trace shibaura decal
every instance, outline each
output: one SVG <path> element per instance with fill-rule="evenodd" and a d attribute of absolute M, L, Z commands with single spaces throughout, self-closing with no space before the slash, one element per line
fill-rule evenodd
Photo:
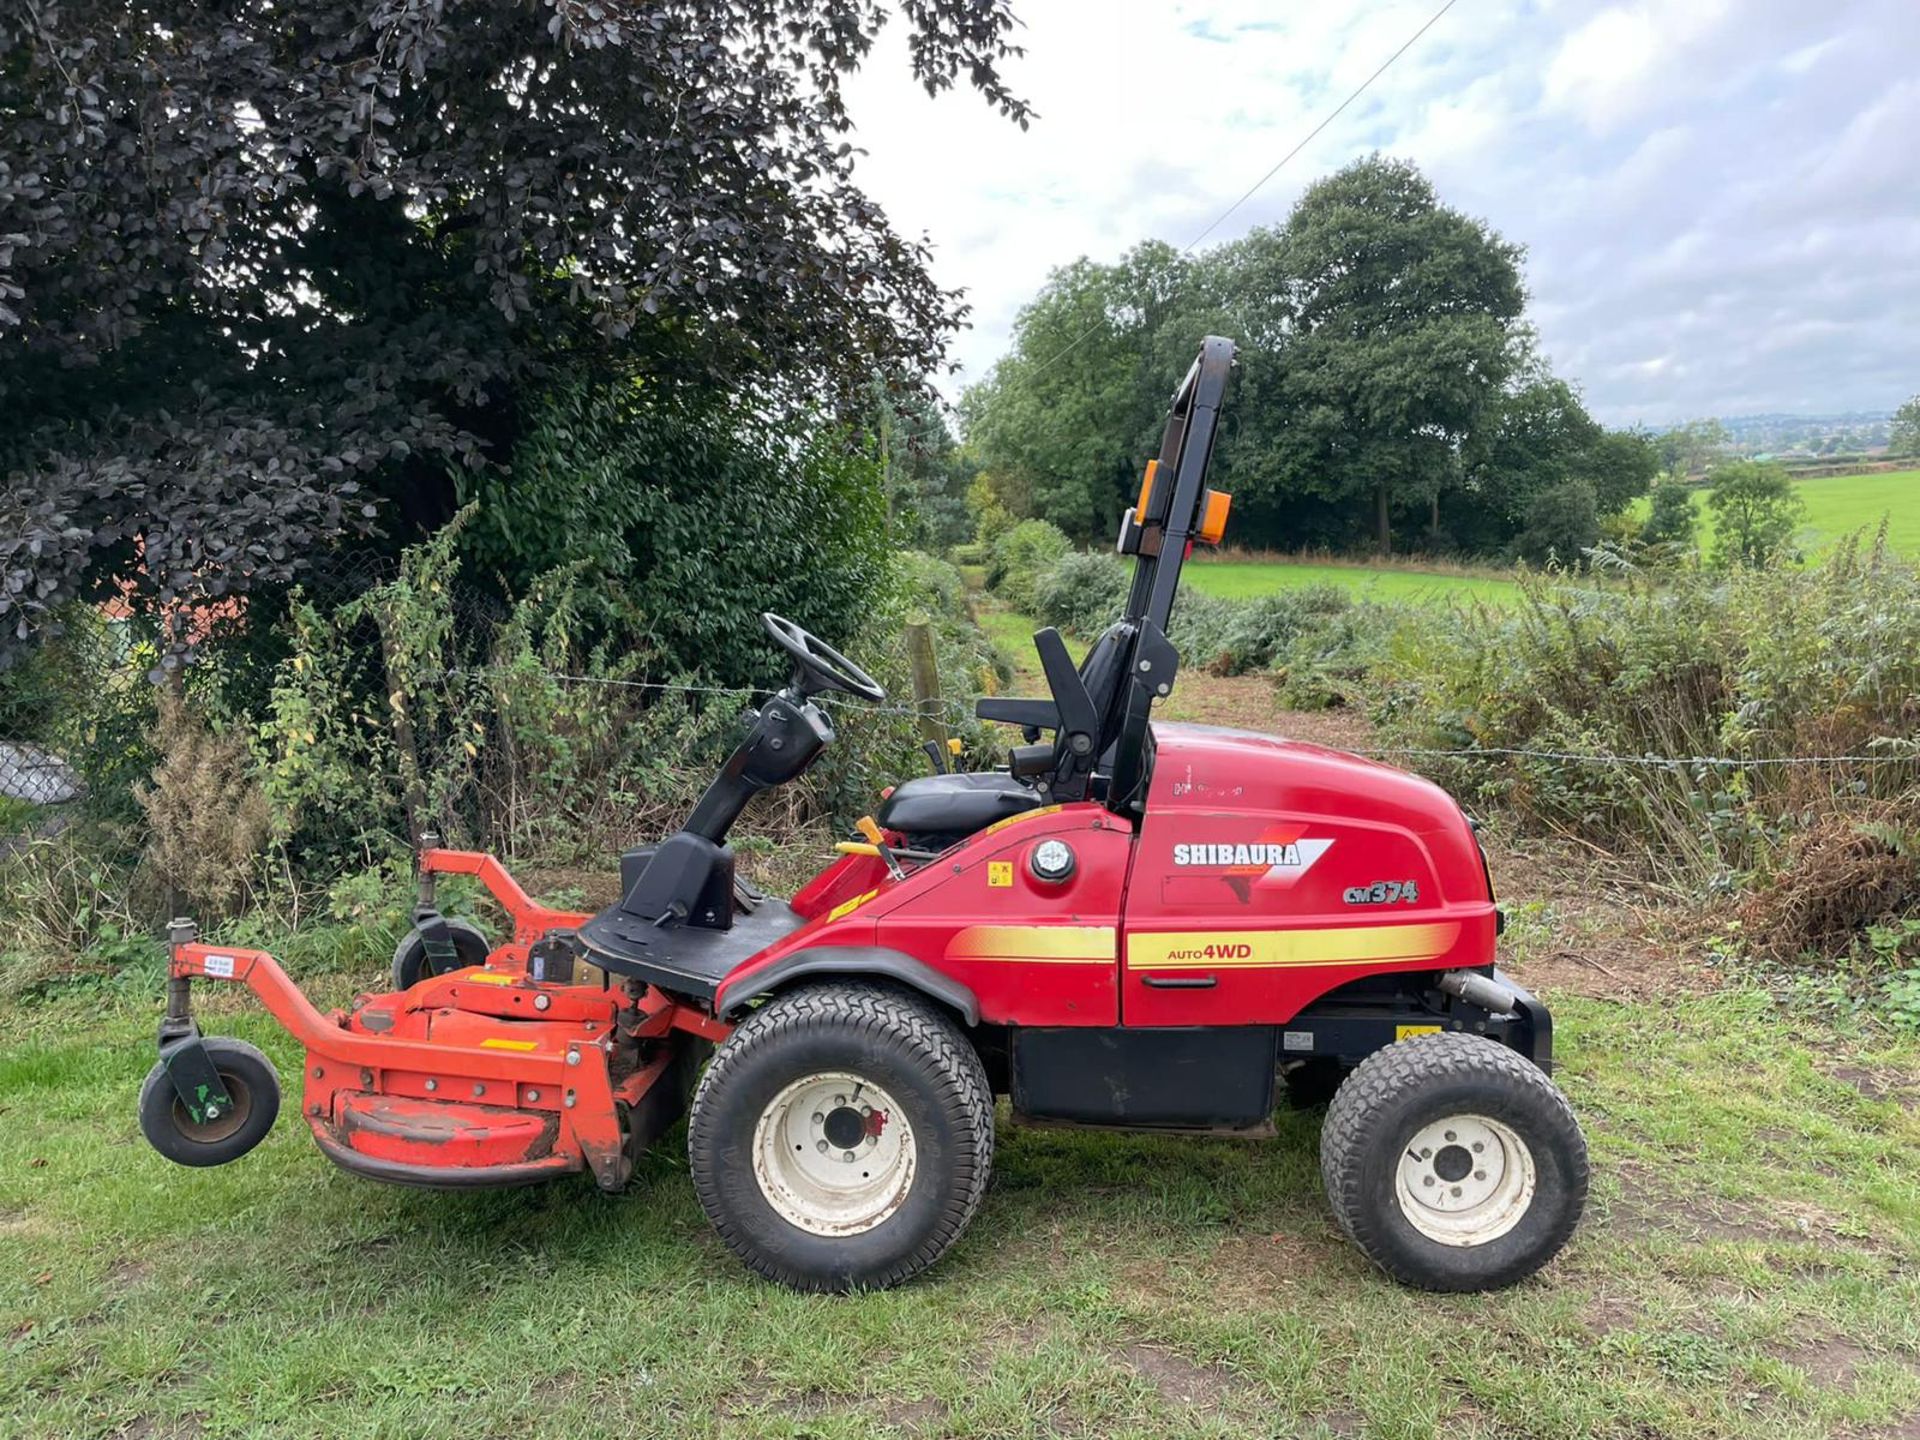
<path fill-rule="evenodd" d="M 1332 846 L 1332 839 L 1308 837 L 1303 826 L 1272 826 L 1242 840 L 1179 840 L 1172 845 L 1172 865 L 1177 868 L 1219 872 L 1238 890 L 1285 887 L 1296 882 L 1309 871 Z"/>

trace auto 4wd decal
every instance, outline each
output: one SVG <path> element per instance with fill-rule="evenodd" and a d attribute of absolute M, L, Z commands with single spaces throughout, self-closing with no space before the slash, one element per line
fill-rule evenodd
<path fill-rule="evenodd" d="M 1245 842 L 1181 841 L 1171 847 L 1174 867 L 1212 870 L 1222 875 L 1239 899 L 1246 902 L 1253 890 L 1283 888 L 1296 884 L 1333 845 L 1332 839 L 1307 837 L 1304 825 L 1269 826 L 1256 837 Z"/>

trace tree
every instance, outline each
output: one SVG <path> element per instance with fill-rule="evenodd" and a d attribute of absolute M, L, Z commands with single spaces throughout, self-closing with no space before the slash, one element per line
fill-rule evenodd
<path fill-rule="evenodd" d="M 151 607 L 285 578 L 341 533 L 383 521 L 395 532 L 444 520 L 456 502 L 451 471 L 509 453 L 528 392 L 565 373 L 634 374 L 770 397 L 821 392 L 855 398 L 878 374 L 914 378 L 936 360 L 963 307 L 928 275 L 925 248 L 901 238 L 855 183 L 841 80 L 865 58 L 889 9 L 878 0 L 664 0 L 649 7 L 611 1 L 283 0 L 271 7 L 178 0 L 42 0 L 0 8 L 0 407 L 0 623 L 6 644 L 26 639 L 55 605 L 111 577 Z M 914 72 L 931 91 L 966 80 L 1023 125 L 1028 112 L 998 76 L 1013 21 L 1004 0 L 914 0 L 906 5 Z"/>
<path fill-rule="evenodd" d="M 1574 568 L 1584 564 L 1584 552 L 1596 545 L 1600 537 L 1599 513 L 1592 483 L 1577 477 L 1559 483 L 1535 495 L 1526 506 L 1525 523 L 1516 540 L 1515 550 L 1521 557 L 1536 563 L 1553 562 Z"/>
<path fill-rule="evenodd" d="M 1144 457 L 1158 447 L 1156 428 L 1170 393 L 1198 345 L 1205 325 L 1190 314 L 1190 263 L 1170 246 L 1158 241 L 1141 244 L 1111 267 L 1082 259 L 1054 271 L 1046 286 L 1016 319 L 1011 350 L 981 382 L 969 388 L 960 404 L 968 441 L 995 479 L 1001 498 L 1021 514 L 1048 520 L 1077 539 L 1108 539 L 1137 489 Z"/>
<path fill-rule="evenodd" d="M 1698 520 L 1693 507 L 1693 491 L 1682 482 L 1670 477 L 1659 482 L 1652 488 L 1648 518 L 1640 533 L 1642 543 L 1680 549 L 1692 545 Z"/>
<path fill-rule="evenodd" d="M 1717 419 L 1698 419 L 1685 422 L 1662 433 L 1656 438 L 1661 468 L 1667 474 L 1683 479 L 1690 475 L 1707 469 L 1731 441 L 1729 433 Z"/>
<path fill-rule="evenodd" d="M 1473 219 L 1439 204 L 1431 185 L 1412 164 L 1375 155 L 1310 186 L 1280 231 L 1290 335 L 1264 411 L 1273 422 L 1274 463 L 1309 491 L 1341 505 L 1367 507 L 1375 549 L 1390 552 L 1395 510 L 1430 510 L 1433 499 L 1456 477 L 1459 452 L 1494 406 L 1523 355 L 1521 251 Z"/>
<path fill-rule="evenodd" d="M 1722 566 L 1759 566 L 1785 551 L 1804 514 L 1804 503 L 1785 470 L 1775 463 L 1756 461 L 1723 462 L 1710 472 L 1707 504 L 1716 514 L 1715 559 Z"/>
<path fill-rule="evenodd" d="M 1888 449 L 1890 454 L 1907 456 L 1920 455 L 1920 394 L 1916 394 L 1899 407 L 1894 413 L 1890 428 Z"/>

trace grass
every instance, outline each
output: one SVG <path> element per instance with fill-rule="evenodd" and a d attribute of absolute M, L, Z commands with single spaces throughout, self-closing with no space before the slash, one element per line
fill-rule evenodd
<path fill-rule="evenodd" d="M 1798 537 L 1803 549 L 1816 552 L 1851 534 L 1865 530 L 1870 535 L 1886 520 L 1889 547 L 1896 552 L 1920 556 L 1920 470 L 1812 478 L 1796 482 L 1796 488 L 1806 504 L 1806 516 Z M 1715 517 L 1707 505 L 1705 489 L 1693 492 L 1694 511 L 1699 518 L 1698 540 L 1703 550 L 1711 551 Z M 1646 502 L 1641 500 L 1635 513 L 1645 516 Z"/>
<path fill-rule="evenodd" d="M 1277 1141 L 1254 1143 L 1018 1130 L 1004 1133 L 994 1187 L 975 1227 L 935 1273 L 900 1291 L 848 1299 L 796 1296 L 752 1280 L 712 1237 L 691 1193 L 677 1134 L 661 1144 L 620 1197 L 570 1183 L 491 1195 L 384 1189 L 335 1171 L 313 1149 L 290 1103 L 267 1144 L 235 1166 L 201 1172 L 171 1167 L 143 1145 L 132 1115 L 158 1008 L 95 992 L 26 1004 L 0 1018 L 0 1432 L 10 1436 L 227 1435 L 1042 1436 L 1814 1436 L 1870 1432 L 1920 1408 L 1919 1049 L 1781 1011 L 1760 991 L 1735 990 L 1656 1003 L 1559 999 L 1562 1079 L 1592 1136 L 1597 1184 L 1588 1224 L 1545 1276 L 1498 1296 L 1432 1298 L 1386 1283 L 1336 1233 L 1317 1187 L 1317 1115 L 1283 1112 Z M 262 1014 L 226 996 L 206 1005 L 208 1030 L 253 1039 L 297 1082 L 299 1057 Z"/>
<path fill-rule="evenodd" d="M 1183 578 L 1196 589 L 1206 593 L 1233 598 L 1250 598 L 1283 588 L 1320 584 L 1338 585 L 1353 591 L 1357 597 L 1384 602 L 1420 603 L 1465 600 L 1501 604 L 1512 603 L 1520 593 L 1516 582 L 1497 575 L 1466 570 L 1268 558 L 1253 559 L 1225 558 L 1218 560 L 1198 560 L 1184 568 Z"/>

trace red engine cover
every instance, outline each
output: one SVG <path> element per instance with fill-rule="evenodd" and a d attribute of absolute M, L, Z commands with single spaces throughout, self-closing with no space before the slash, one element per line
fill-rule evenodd
<path fill-rule="evenodd" d="M 1476 841 L 1460 808 L 1442 789 L 1420 778 L 1338 751 L 1251 733 L 1181 725 L 1157 725 L 1157 752 L 1145 819 L 1138 836 L 1127 898 L 1121 995 L 1126 1024 L 1284 1023 L 1316 996 L 1362 975 L 1382 971 L 1484 965 L 1492 961 L 1496 918 Z"/>

